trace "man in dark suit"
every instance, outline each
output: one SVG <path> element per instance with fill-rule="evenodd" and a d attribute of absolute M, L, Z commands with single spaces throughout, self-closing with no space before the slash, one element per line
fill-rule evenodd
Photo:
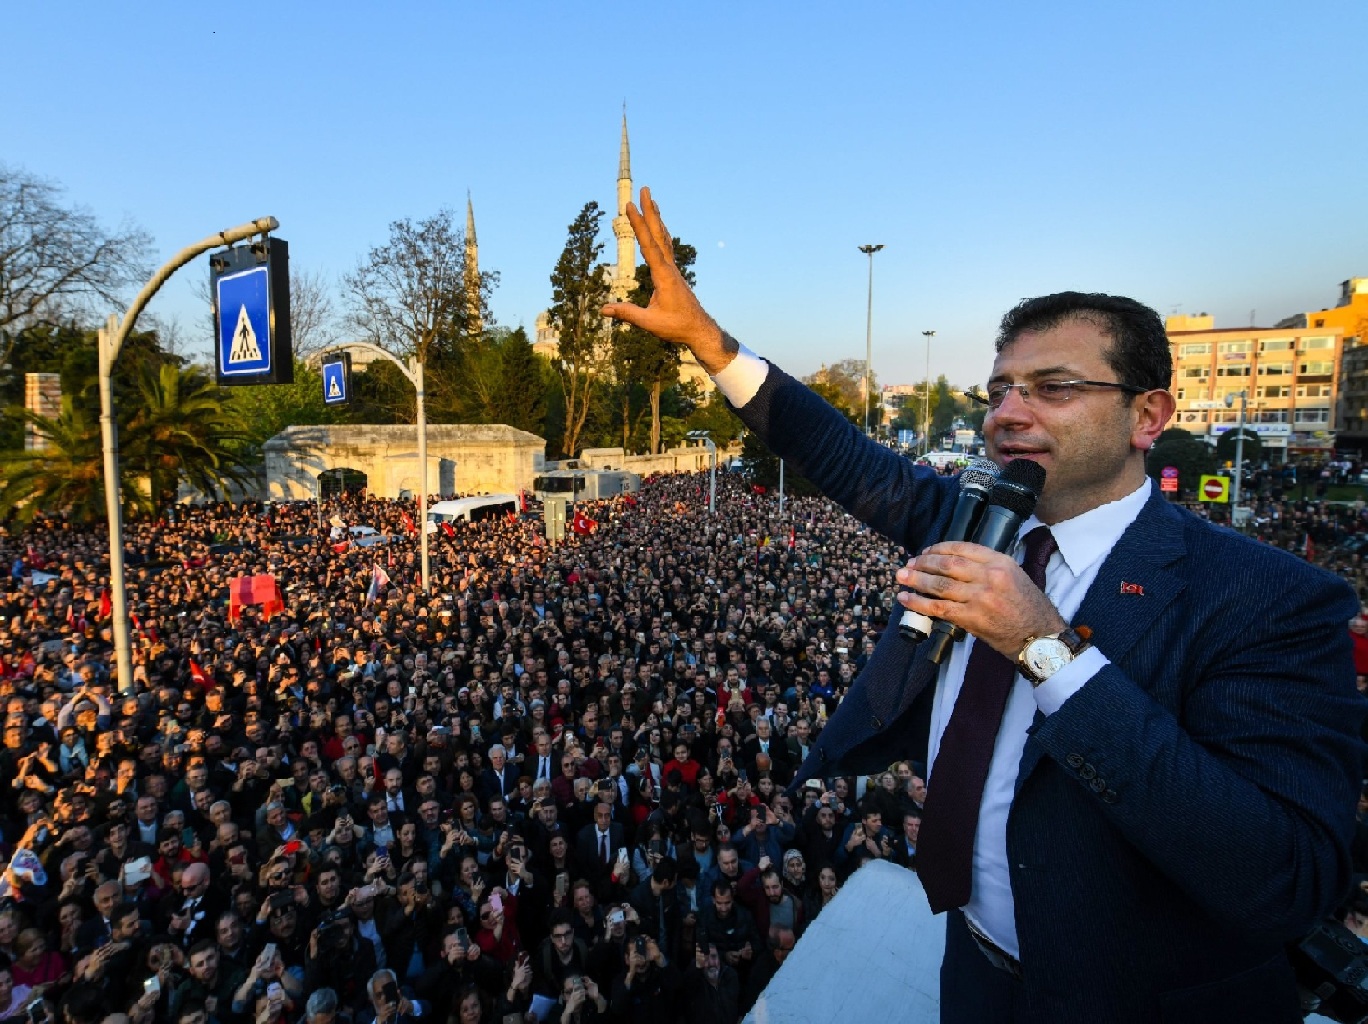
<path fill-rule="evenodd" d="M 792 777 L 792 770 L 788 758 L 788 748 L 784 740 L 775 736 L 772 722 L 762 715 L 755 721 L 755 732 L 742 742 L 740 753 L 752 779 L 757 779 L 764 762 L 760 757 L 768 757 L 771 777 L 781 786 L 786 785 Z"/>
<path fill-rule="evenodd" d="M 607 883 L 620 850 L 624 849 L 624 826 L 612 820 L 612 807 L 604 802 L 597 802 L 593 808 L 593 823 L 583 826 L 576 838 L 575 854 L 577 862 L 585 871 L 590 881 L 594 883 L 596 893 Z M 626 878 L 620 880 L 625 884 Z"/>
<path fill-rule="evenodd" d="M 508 761 L 506 748 L 502 744 L 496 743 L 490 748 L 488 756 L 488 766 L 482 770 L 478 784 L 483 803 L 495 797 L 506 799 L 517 793 L 519 773 L 518 766 Z"/>
<path fill-rule="evenodd" d="M 941 666 L 890 627 L 795 777 L 866 774 L 905 757 L 930 765 L 916 865 L 933 910 L 948 911 L 941 989 L 942 1021 L 1294 1021 L 1301 1017 L 1293 973 L 1283 949 L 1332 909 L 1349 884 L 1349 849 L 1364 749 L 1358 733 L 1366 705 L 1356 692 L 1347 630 L 1358 604 L 1343 583 L 1291 556 L 1218 528 L 1164 500 L 1146 476 L 1145 455 L 1175 410 L 1168 342 L 1157 314 L 1130 299 L 1067 292 L 1023 302 L 1004 319 L 986 395 L 985 441 L 996 463 L 1029 458 L 1047 471 L 1040 498 L 1006 554 L 968 543 L 941 543 L 956 504 L 958 485 L 870 441 L 815 395 L 720 332 L 672 265 L 670 238 L 646 192 L 647 220 L 628 208 L 656 287 L 649 309 L 613 303 L 604 312 L 688 347 L 756 435 L 846 509 L 918 555 L 898 574 L 904 606 L 968 631 Z"/>

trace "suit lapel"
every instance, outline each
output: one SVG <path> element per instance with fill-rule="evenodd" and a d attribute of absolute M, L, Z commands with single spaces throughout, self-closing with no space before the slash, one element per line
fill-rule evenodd
<path fill-rule="evenodd" d="M 1164 610 L 1180 595 L 1187 583 L 1168 568 L 1186 554 L 1182 518 L 1155 489 L 1143 509 L 1106 558 L 1071 624 L 1088 626 L 1093 632 L 1093 642 L 1111 663 L 1124 666 L 1126 656 Z M 1027 740 L 1016 780 L 1018 789 L 1044 754 L 1040 744 Z M 1044 719 L 1037 711 L 1032 730 Z"/>

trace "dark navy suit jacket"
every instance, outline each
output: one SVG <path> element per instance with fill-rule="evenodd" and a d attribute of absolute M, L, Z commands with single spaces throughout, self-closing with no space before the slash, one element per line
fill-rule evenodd
<path fill-rule="evenodd" d="M 1368 706 L 1356 692 L 1347 624 L 1358 604 L 1342 581 L 1285 553 L 1211 525 L 1162 499 L 1157 490 L 1105 561 L 1072 624 L 1087 625 L 1110 664 L 1049 717 L 1037 713 L 1022 757 L 1006 834 L 1024 980 L 1034 1015 L 1049 1022 L 1292 1021 L 1301 1019 L 1285 946 L 1333 908 L 1348 887 L 1355 803 L 1365 761 L 1358 729 Z M 772 448 L 854 515 L 915 553 L 943 535 L 958 486 L 872 442 L 810 391 L 772 366 L 761 390 L 738 414 Z M 915 735 L 923 732 L 937 674 L 918 649 L 890 627 L 794 779 L 874 772 L 915 753 Z"/>

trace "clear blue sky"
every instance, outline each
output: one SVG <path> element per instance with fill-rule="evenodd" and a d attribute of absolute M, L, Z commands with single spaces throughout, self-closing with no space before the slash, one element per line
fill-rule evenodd
<path fill-rule="evenodd" d="M 7 10 L 0 87 L 4 108 L 1 160 L 55 180 L 105 220 L 133 219 L 155 236 L 159 259 L 211 232 L 264 214 L 278 216 L 295 265 L 337 278 L 402 217 L 420 218 L 474 196 L 482 267 L 502 274 L 492 305 L 499 323 L 529 327 L 549 300 L 548 275 L 583 202 L 614 206 L 620 108 L 627 101 L 635 183 L 652 185 L 673 231 L 699 248 L 699 292 L 721 324 L 795 373 L 864 353 L 867 260 L 856 246 L 883 242 L 874 271 L 874 365 L 882 383 L 919 381 L 926 357 L 921 330 L 936 329 L 931 369 L 964 386 L 985 378 L 996 319 L 1020 297 L 1068 288 L 1128 293 L 1166 312 L 1212 312 L 1221 326 L 1263 323 L 1333 303 L 1342 278 L 1367 274 L 1363 47 L 1368 11 L 1361 3 L 804 3 L 695 3 L 690 5 L 343 3 L 19 4 Z M 192 336 L 206 325 L 189 280 L 208 273 L 202 261 L 181 272 L 152 307 Z"/>

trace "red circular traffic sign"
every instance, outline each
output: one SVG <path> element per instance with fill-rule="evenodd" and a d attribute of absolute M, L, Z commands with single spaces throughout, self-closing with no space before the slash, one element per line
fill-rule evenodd
<path fill-rule="evenodd" d="M 1205 499 L 1214 500 L 1221 498 L 1225 489 L 1224 483 L 1220 480 L 1212 479 L 1204 482 L 1203 487 L 1203 492 Z"/>

